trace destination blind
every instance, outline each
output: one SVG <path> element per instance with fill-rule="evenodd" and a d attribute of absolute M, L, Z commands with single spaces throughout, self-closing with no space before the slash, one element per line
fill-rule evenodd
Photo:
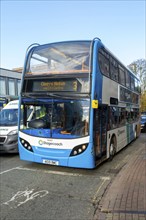
<path fill-rule="evenodd" d="M 57 91 L 74 92 L 80 92 L 81 90 L 81 86 L 80 82 L 76 79 L 51 79 L 47 80 L 33 80 L 32 87 L 32 92 L 34 92 Z"/>

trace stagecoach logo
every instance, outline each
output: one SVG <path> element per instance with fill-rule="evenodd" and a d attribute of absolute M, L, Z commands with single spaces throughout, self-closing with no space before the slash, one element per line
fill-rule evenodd
<path fill-rule="evenodd" d="M 118 136 L 122 134 L 123 133 L 125 133 L 125 130 L 118 130 L 117 134 Z"/>
<path fill-rule="evenodd" d="M 40 144 L 38 145 L 43 145 L 43 141 L 41 140 L 40 139 L 38 143 Z"/>
<path fill-rule="evenodd" d="M 39 145 L 43 145 L 54 146 L 63 146 L 63 144 L 61 143 L 52 143 L 45 140 L 39 140 L 38 144 L 39 142 Z"/>

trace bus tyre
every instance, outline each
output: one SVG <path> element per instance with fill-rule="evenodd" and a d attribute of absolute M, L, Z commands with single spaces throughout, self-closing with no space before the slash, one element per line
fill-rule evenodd
<path fill-rule="evenodd" d="M 116 138 L 114 135 L 111 139 L 109 149 L 109 160 L 110 162 L 113 158 L 116 152 Z"/>

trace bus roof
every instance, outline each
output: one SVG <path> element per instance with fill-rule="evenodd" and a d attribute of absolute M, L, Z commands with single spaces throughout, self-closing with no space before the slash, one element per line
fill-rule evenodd
<path fill-rule="evenodd" d="M 95 37 L 94 39 L 90 40 L 72 40 L 66 41 L 52 42 L 45 44 L 34 44 L 30 45 L 28 49 L 26 50 L 28 51 L 34 48 L 36 48 L 36 50 L 39 50 L 41 48 L 43 49 L 44 48 L 48 45 L 54 44 L 67 43 L 72 43 L 70 42 L 75 43 L 79 42 L 83 43 L 86 42 L 90 43 L 95 42 L 93 41 L 99 42 L 99 47 L 102 47 L 106 49 L 119 63 L 120 64 L 128 70 L 126 71 L 129 71 L 132 76 L 138 80 L 140 79 L 131 71 L 133 70 L 131 70 L 116 57 L 103 43 L 100 39 L 101 38 Z"/>

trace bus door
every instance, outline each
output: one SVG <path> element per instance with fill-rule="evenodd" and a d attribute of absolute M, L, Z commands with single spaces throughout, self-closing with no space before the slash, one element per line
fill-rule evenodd
<path fill-rule="evenodd" d="M 98 109 L 95 109 L 94 116 L 94 139 L 95 153 L 97 164 L 98 162 L 98 160 L 104 159 L 106 156 L 107 147 L 106 149 L 107 142 L 107 130 L 108 112 L 108 106 L 106 105 L 99 105 Z"/>

